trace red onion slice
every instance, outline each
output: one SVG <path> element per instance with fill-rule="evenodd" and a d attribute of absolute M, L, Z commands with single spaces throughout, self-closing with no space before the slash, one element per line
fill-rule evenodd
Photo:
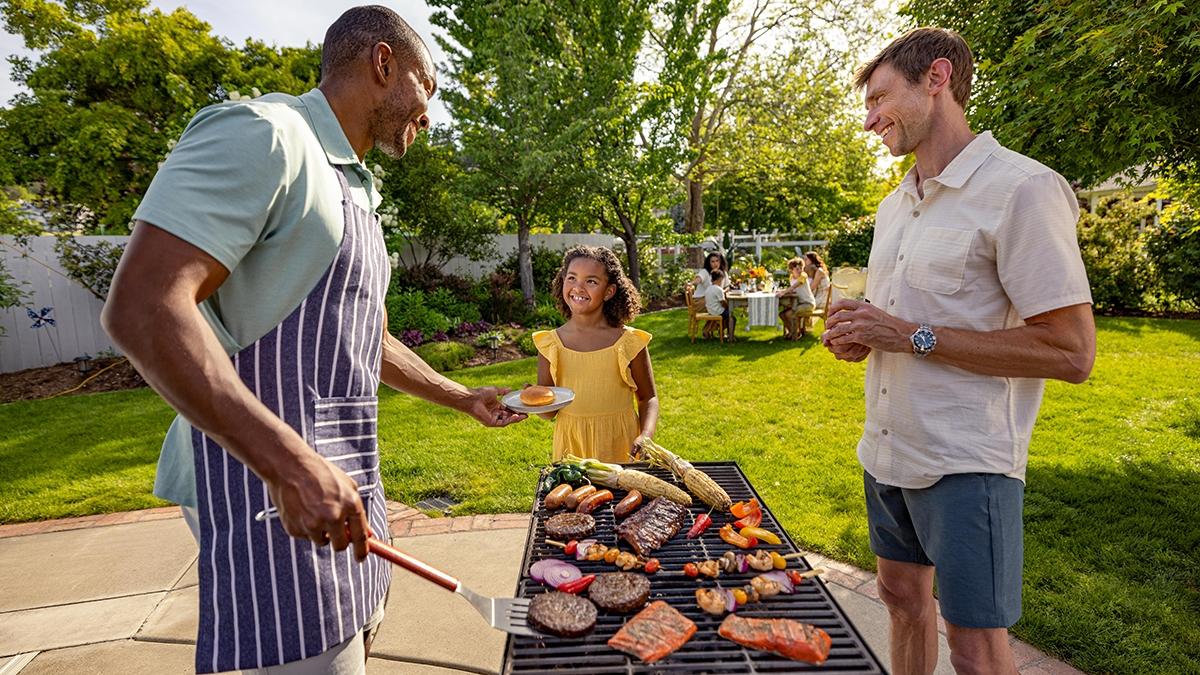
<path fill-rule="evenodd" d="M 544 583 L 556 589 L 563 584 L 581 578 L 582 574 L 579 568 L 572 564 L 558 560 L 552 560 L 553 565 L 548 565 L 543 571 Z"/>

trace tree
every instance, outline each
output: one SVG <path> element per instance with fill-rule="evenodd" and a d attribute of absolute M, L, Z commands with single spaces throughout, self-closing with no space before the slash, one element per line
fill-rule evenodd
<path fill-rule="evenodd" d="M 938 25 L 959 31 L 969 43 L 977 61 L 977 77 L 969 115 L 976 127 L 993 130 L 998 140 L 1053 167 L 1069 179 L 1090 186 L 1122 172 L 1170 174 L 1183 169 L 1196 181 L 1200 155 L 1200 20 L 1195 4 L 1181 0 L 928 0 L 910 0 L 904 11 L 921 25 Z"/>
<path fill-rule="evenodd" d="M 674 173 L 686 192 L 684 214 L 686 232 L 702 232 L 705 221 L 703 192 L 726 168 L 714 160 L 719 146 L 728 140 L 730 124 L 742 104 L 752 102 L 764 92 L 761 85 L 746 75 L 758 56 L 766 56 L 760 63 L 789 58 L 799 52 L 820 53 L 829 68 L 844 72 L 850 59 L 873 33 L 864 29 L 874 10 L 869 4 L 838 0 L 665 0 L 651 36 L 660 56 L 659 81 L 676 93 L 676 133 L 683 141 L 687 154 Z M 739 147 L 738 153 L 753 155 L 757 147 Z"/>
<path fill-rule="evenodd" d="M 572 11 L 564 0 L 431 0 L 429 4 L 452 11 L 436 11 L 430 20 L 447 32 L 449 39 L 437 38 L 448 56 L 452 81 L 445 89 L 445 100 L 456 121 L 462 152 L 468 164 L 472 193 L 511 219 L 517 228 L 520 286 L 527 305 L 535 303 L 529 234 L 536 224 L 551 226 L 550 215 L 562 211 L 565 198 L 576 193 L 577 173 L 561 171 L 579 154 L 579 145 L 591 121 L 590 110 L 601 103 L 576 94 L 563 59 L 564 45 L 573 39 L 564 18 Z"/>
<path fill-rule="evenodd" d="M 49 204 L 79 205 L 94 213 L 100 230 L 125 231 L 138 202 L 172 143 L 196 110 L 224 99 L 228 90 L 257 88 L 299 92 L 316 84 L 317 48 L 276 50 L 251 40 L 240 50 L 210 33 L 210 27 L 182 8 L 168 14 L 149 8 L 148 0 L 8 0 L 1 10 L 6 30 L 21 35 L 29 48 L 45 52 L 36 60 L 10 56 L 14 80 L 27 86 L 31 93 L 18 95 L 8 108 L 0 110 L 0 145 L 12 159 L 11 180 L 22 185 L 36 185 Z"/>
<path fill-rule="evenodd" d="M 382 180 L 381 194 L 384 199 L 380 211 L 390 249 L 396 251 L 405 267 L 412 269 L 430 266 L 439 269 L 457 255 L 477 261 L 495 253 L 492 236 L 498 231 L 498 216 L 493 209 L 465 194 L 466 173 L 449 129 L 436 127 L 427 134 L 419 135 L 401 160 L 394 160 L 379 152 L 372 152 L 367 161 L 376 163 L 376 176 Z"/>
<path fill-rule="evenodd" d="M 782 61 L 756 63 L 743 75 L 749 82 L 740 85 L 747 89 L 757 82 L 757 97 L 742 104 L 733 114 L 727 141 L 713 151 L 713 164 L 728 167 L 709 189 L 716 206 L 715 221 L 721 229 L 738 231 L 759 230 L 808 231 L 829 228 L 844 218 L 855 218 L 873 211 L 880 198 L 875 156 L 856 113 L 850 110 L 851 93 L 843 76 L 829 65 L 811 61 L 799 52 Z"/>

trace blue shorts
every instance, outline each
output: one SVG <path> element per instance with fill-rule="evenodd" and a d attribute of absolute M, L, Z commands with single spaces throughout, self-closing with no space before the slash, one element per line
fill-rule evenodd
<path fill-rule="evenodd" d="M 956 626 L 974 628 L 1008 628 L 1020 618 L 1023 556 L 1023 482 L 1000 474 L 949 474 L 927 489 L 907 489 L 880 484 L 864 470 L 864 480 L 871 550 L 882 559 L 933 566 L 938 598 L 943 618 Z"/>

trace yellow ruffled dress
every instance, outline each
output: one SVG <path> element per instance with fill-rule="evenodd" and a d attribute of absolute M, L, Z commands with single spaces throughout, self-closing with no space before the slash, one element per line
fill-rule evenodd
<path fill-rule="evenodd" d="M 575 392 L 575 400 L 557 413 L 554 423 L 553 447 L 555 461 L 568 453 L 583 458 L 593 457 L 605 462 L 624 463 L 631 461 L 629 454 L 633 442 L 640 432 L 635 393 L 637 388 L 629 364 L 647 345 L 653 337 L 648 332 L 626 326 L 623 335 L 610 347 L 588 352 L 579 352 L 565 347 L 554 330 L 534 332 L 532 339 L 539 352 L 549 363 L 551 375 L 555 385 L 569 388 Z"/>

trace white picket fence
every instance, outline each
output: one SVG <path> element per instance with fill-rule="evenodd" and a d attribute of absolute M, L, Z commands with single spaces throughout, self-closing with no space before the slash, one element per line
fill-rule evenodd
<path fill-rule="evenodd" d="M 103 303 L 83 287 L 70 279 L 59 262 L 54 248 L 55 238 L 50 236 L 32 237 L 23 247 L 12 237 L 0 237 L 0 257 L 9 273 L 18 283 L 23 282 L 27 300 L 22 307 L 0 312 L 0 326 L 4 327 L 0 340 L 0 372 L 10 372 L 67 362 L 86 354 L 94 357 L 101 352 L 117 352 L 113 342 L 100 326 L 99 318 Z M 87 236 L 77 238 L 86 244 L 104 241 L 122 244 L 128 237 Z"/>

